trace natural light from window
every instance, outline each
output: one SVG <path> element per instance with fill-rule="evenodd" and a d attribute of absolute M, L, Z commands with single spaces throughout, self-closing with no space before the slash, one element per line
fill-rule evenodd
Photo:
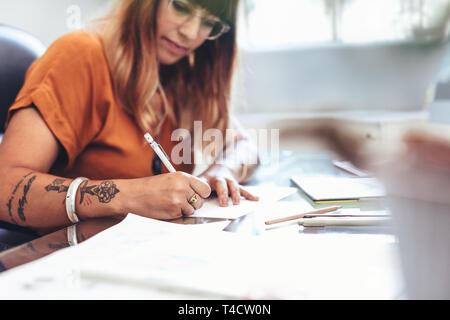
<path fill-rule="evenodd" d="M 253 48 L 272 48 L 322 43 L 364 43 L 385 41 L 430 40 L 443 37 L 447 29 L 447 22 L 450 17 L 450 0 L 275 0 L 244 0 L 240 28 L 240 36 L 239 41 L 242 46 Z"/>

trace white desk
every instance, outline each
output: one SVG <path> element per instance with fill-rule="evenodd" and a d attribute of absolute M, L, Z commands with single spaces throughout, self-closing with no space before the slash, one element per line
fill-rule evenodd
<path fill-rule="evenodd" d="M 203 239 L 195 239 L 194 232 L 189 235 L 180 230 L 178 245 L 163 244 L 148 247 L 148 256 L 154 255 L 158 261 L 158 269 L 166 259 L 168 267 L 177 267 L 168 251 L 183 247 L 187 253 L 194 246 L 193 257 L 204 259 L 207 263 L 186 271 L 176 269 L 177 275 L 172 279 L 182 279 L 189 283 L 209 283 L 214 290 L 199 292 L 186 289 L 172 281 L 167 288 L 151 278 L 153 264 L 146 266 L 147 261 L 131 254 L 133 249 L 122 242 L 110 247 L 96 237 L 88 239 L 104 229 L 108 229 L 99 235 L 105 235 L 123 222 L 109 220 L 93 221 L 79 225 L 77 232 L 79 241 L 87 240 L 80 245 L 62 250 L 55 249 L 68 247 L 66 229 L 0 254 L 0 259 L 9 270 L 8 263 L 16 267 L 0 275 L 0 299 L 188 299 L 221 299 L 225 298 L 286 299 L 403 299 L 404 295 L 397 252 L 396 238 L 385 228 L 303 228 L 295 224 L 255 235 L 254 215 L 250 214 L 227 224 L 226 232 L 217 230 Z M 332 166 L 329 157 L 323 154 L 311 154 L 282 152 L 278 167 L 267 163 L 258 172 L 251 184 L 270 183 L 281 186 L 290 186 L 289 178 L 293 174 L 326 174 L 346 175 Z M 110 259 L 131 268 L 132 281 L 113 281 L 87 279 L 77 267 L 80 261 L 88 261 L 92 259 Z M 183 226 L 182 224 L 208 224 L 212 229 L 216 219 L 198 219 L 187 218 L 176 221 L 179 228 L 202 227 L 198 226 Z M 346 204 L 349 207 L 359 207 L 363 210 L 373 210 L 384 206 L 382 201 Z M 304 197 L 300 191 L 284 201 L 293 201 Z M 136 230 L 136 235 L 130 235 L 130 241 L 146 233 Z M 122 255 L 123 259 L 113 260 Z M 94 251 L 98 244 L 98 253 Z"/>

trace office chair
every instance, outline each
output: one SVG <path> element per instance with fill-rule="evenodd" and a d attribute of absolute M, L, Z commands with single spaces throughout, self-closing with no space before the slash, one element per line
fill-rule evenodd
<path fill-rule="evenodd" d="M 44 45 L 37 39 L 31 35 L 19 29 L 9 26 L 0 24 L 0 144 L 2 133 L 3 133 L 8 110 L 13 103 L 23 84 L 26 72 L 33 61 L 42 55 L 46 49 Z M 0 251 L 16 246 L 29 241 L 37 237 L 26 229 L 0 222 Z"/>
<path fill-rule="evenodd" d="M 39 57 L 45 52 L 46 48 L 37 38 L 25 32 L 14 27 L 0 24 L 0 133 L 4 132 L 4 126 L 6 119 L 8 109 L 13 103 L 23 84 L 26 72 L 33 61 Z"/>

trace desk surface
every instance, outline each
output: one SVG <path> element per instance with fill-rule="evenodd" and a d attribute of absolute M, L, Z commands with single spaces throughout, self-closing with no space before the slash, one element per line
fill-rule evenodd
<path fill-rule="evenodd" d="M 279 159 L 262 159 L 262 165 L 249 185 L 269 183 L 281 186 L 294 186 L 290 180 L 291 175 L 315 175 L 322 174 L 340 176 L 349 176 L 346 172 L 339 170 L 332 165 L 330 155 L 322 153 L 281 151 Z M 0 253 L 0 277 L 2 271 L 7 271 L 49 255 L 59 250 L 70 246 L 67 239 L 67 228 L 60 230 L 19 246 Z M 293 228 L 288 228 L 282 231 L 284 233 L 289 232 L 293 234 L 314 234 L 335 235 L 339 237 L 340 234 L 374 235 L 391 235 L 391 229 L 380 227 L 363 228 L 359 227 L 335 228 L 304 228 L 297 225 Z M 250 214 L 233 221 L 221 219 L 195 218 L 181 218 L 172 222 L 179 224 L 201 224 L 219 221 L 229 221 L 229 225 L 224 229 L 231 232 L 246 233 L 254 233 Z M 79 223 L 76 229 L 78 242 L 82 242 L 107 229 L 121 222 L 121 219 L 113 218 L 91 220 Z M 355 207 L 364 210 L 379 210 L 385 208 L 385 204 L 383 200 L 372 201 L 343 204 L 344 207 Z M 307 197 L 300 191 L 284 200 L 293 201 Z M 311 202 L 314 207 L 319 208 L 327 205 L 317 205 Z M 277 231 L 266 231 L 274 234 Z M 392 295 L 398 295 L 398 292 Z M 6 272 L 2 275 L 9 274 Z"/>

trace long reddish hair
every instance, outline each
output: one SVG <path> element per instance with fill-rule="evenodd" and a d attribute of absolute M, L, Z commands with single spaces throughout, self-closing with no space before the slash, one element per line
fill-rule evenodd
<path fill-rule="evenodd" d="M 175 64 L 167 66 L 159 66 L 156 53 L 156 15 L 162 0 L 117 0 L 110 14 L 102 22 L 99 31 L 102 38 L 117 98 L 122 107 L 133 116 L 143 131 L 151 130 L 155 131 L 161 121 L 161 112 L 152 107 L 152 100 L 160 94 L 163 104 L 163 112 L 169 116 L 178 127 L 192 130 L 194 121 L 201 120 L 205 129 L 214 128 L 225 130 L 229 124 L 229 106 L 231 85 L 236 54 L 236 21 L 238 0 L 190 0 L 203 6 L 232 26 L 230 31 L 214 41 L 207 41 L 190 56 L 182 59 Z"/>

